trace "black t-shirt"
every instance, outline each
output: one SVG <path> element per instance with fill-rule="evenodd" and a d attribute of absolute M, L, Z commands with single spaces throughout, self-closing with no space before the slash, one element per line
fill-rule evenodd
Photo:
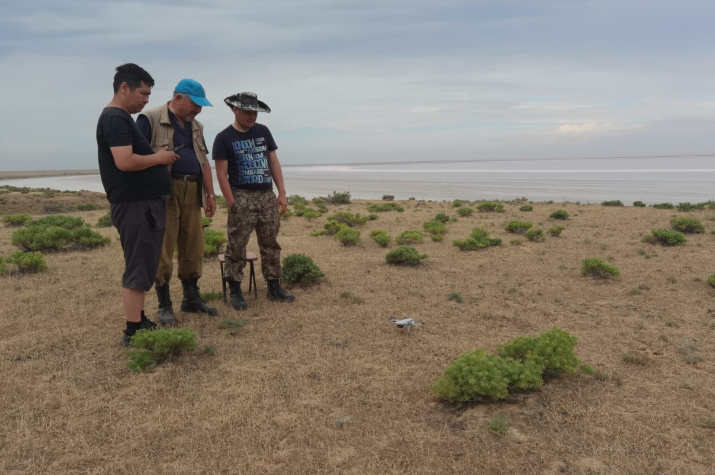
<path fill-rule="evenodd" d="M 256 123 L 248 132 L 240 132 L 231 125 L 219 133 L 214 141 L 212 154 L 214 160 L 228 160 L 229 184 L 234 188 L 246 190 L 271 190 L 273 182 L 269 166 L 268 152 L 277 150 L 277 146 L 268 128 L 261 124 Z"/>
<path fill-rule="evenodd" d="M 156 165 L 143 170 L 127 172 L 119 170 L 116 165 L 110 148 L 131 145 L 134 154 L 143 155 L 150 155 L 155 154 L 149 143 L 139 130 L 131 116 L 122 109 L 113 107 L 106 107 L 98 119 L 96 136 L 98 147 L 98 159 L 101 178 L 109 202 L 114 203 L 156 198 L 171 195 L 169 171 L 165 165 Z"/>

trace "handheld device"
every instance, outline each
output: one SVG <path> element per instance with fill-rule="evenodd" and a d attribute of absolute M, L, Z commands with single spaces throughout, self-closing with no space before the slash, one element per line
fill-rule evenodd
<path fill-rule="evenodd" d="M 179 150 L 185 147 L 186 145 L 187 144 L 182 144 L 177 147 L 169 151 L 175 153 Z"/>

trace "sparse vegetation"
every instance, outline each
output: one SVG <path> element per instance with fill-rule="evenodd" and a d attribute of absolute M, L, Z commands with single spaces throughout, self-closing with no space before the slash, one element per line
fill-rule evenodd
<path fill-rule="evenodd" d="M 504 212 L 504 205 L 500 203 L 488 202 L 484 202 L 477 205 L 477 210 L 481 212 Z"/>
<path fill-rule="evenodd" d="M 425 241 L 423 235 L 420 231 L 414 230 L 407 230 L 402 233 L 395 238 L 396 242 L 401 245 L 408 245 L 412 244 L 421 243 Z"/>
<path fill-rule="evenodd" d="M 612 200 L 608 201 L 604 201 L 600 204 L 603 206 L 617 207 L 621 207 L 624 206 L 621 200 Z"/>
<path fill-rule="evenodd" d="M 502 241 L 498 238 L 489 238 L 489 231 L 482 228 L 474 228 L 468 238 L 464 240 L 455 240 L 452 242 L 453 246 L 458 248 L 463 251 L 470 251 L 482 249 L 487 247 L 500 245 Z"/>
<path fill-rule="evenodd" d="M 157 365 L 173 356 L 183 352 L 195 350 L 196 344 L 196 335 L 193 330 L 186 328 L 174 329 L 141 330 L 137 332 L 131 340 L 132 346 L 137 349 L 129 352 L 129 368 L 134 371 L 139 371 Z"/>
<path fill-rule="evenodd" d="M 692 234 L 697 233 L 704 233 L 705 229 L 703 225 L 699 219 L 695 217 L 689 216 L 672 217 L 670 221 L 672 229 L 684 233 Z"/>
<path fill-rule="evenodd" d="M 565 220 L 569 218 L 569 214 L 567 211 L 563 210 L 558 210 L 551 213 L 550 218 L 555 219 L 561 220 Z"/>
<path fill-rule="evenodd" d="M 540 242 L 545 241 L 544 233 L 542 229 L 534 228 L 530 228 L 524 232 L 524 237 L 530 241 L 535 242 Z"/>
<path fill-rule="evenodd" d="M 302 254 L 292 254 L 284 258 L 282 265 L 282 280 L 289 284 L 299 283 L 302 284 L 313 284 L 325 275 L 309 256 Z"/>
<path fill-rule="evenodd" d="M 372 230 L 370 235 L 374 239 L 376 243 L 382 247 L 387 247 L 391 239 L 387 231 L 380 229 L 376 230 Z"/>
<path fill-rule="evenodd" d="M 386 258 L 387 264 L 406 266 L 415 266 L 420 264 L 420 261 L 428 257 L 428 255 L 419 253 L 414 247 L 402 245 L 387 253 Z"/>
<path fill-rule="evenodd" d="M 515 220 L 509 222 L 505 228 L 504 228 L 507 232 L 517 234 L 525 234 L 523 233 L 534 225 L 530 222 L 524 222 Z"/>
<path fill-rule="evenodd" d="M 208 229 L 204 229 L 204 244 L 205 242 L 204 256 L 207 257 L 215 256 L 221 252 L 221 247 L 227 242 L 227 238 L 222 232 L 210 229 L 206 228 Z"/>
<path fill-rule="evenodd" d="M 353 228 L 347 225 L 342 225 L 335 235 L 343 246 L 353 246 L 359 244 L 360 240 L 360 231 Z"/>
<path fill-rule="evenodd" d="M 558 237 L 560 236 L 562 232 L 565 228 L 564 226 L 556 226 L 548 229 L 548 231 L 551 236 Z"/>
<path fill-rule="evenodd" d="M 644 202 L 640 201 L 634 201 L 633 204 L 634 207 L 646 207 L 646 204 Z"/>
<path fill-rule="evenodd" d="M 363 216 L 359 213 L 339 212 L 335 214 L 328 217 L 328 221 L 335 221 L 341 224 L 345 224 L 351 227 L 362 226 L 370 220 L 369 216 Z"/>
<path fill-rule="evenodd" d="M 463 302 L 463 298 L 461 294 L 461 293 L 456 292 L 452 292 L 447 296 L 447 300 L 449 301 L 453 301 L 457 303 L 461 303 Z"/>
<path fill-rule="evenodd" d="M 404 208 L 395 203 L 389 202 L 391 203 L 376 204 L 372 204 L 367 207 L 367 210 L 372 213 L 377 212 L 389 212 L 391 211 L 404 212 Z"/>
<path fill-rule="evenodd" d="M 519 208 L 519 210 L 523 212 L 532 212 L 533 210 L 533 206 L 529 205 L 525 205 Z"/>
<path fill-rule="evenodd" d="M 349 191 L 341 192 L 333 191 L 333 193 L 329 195 L 325 198 L 325 201 L 330 204 L 351 204 L 351 195 Z"/>
<path fill-rule="evenodd" d="M 582 261 L 581 272 L 583 276 L 592 276 L 592 277 L 604 279 L 612 277 L 620 277 L 620 270 L 614 265 L 605 263 L 602 259 L 596 258 L 587 258 Z"/>
<path fill-rule="evenodd" d="M 651 231 L 651 235 L 645 236 L 642 241 L 652 244 L 660 244 L 664 246 L 675 246 L 683 244 L 688 241 L 683 234 L 677 231 L 665 229 L 656 229 Z"/>
<path fill-rule="evenodd" d="M 665 203 L 652 204 L 653 208 L 658 209 L 674 209 L 675 207 L 672 203 L 664 202 Z"/>
<path fill-rule="evenodd" d="M 382 200 L 387 201 L 391 201 L 395 199 L 394 195 L 383 195 L 382 198 Z"/>
<path fill-rule="evenodd" d="M 13 245 L 28 251 L 57 251 L 77 249 L 87 249 L 106 245 L 111 240 L 91 230 L 80 217 L 57 216 L 49 216 L 27 222 L 26 227 L 16 230 L 13 234 L 11 240 Z"/>
<path fill-rule="evenodd" d="M 459 216 L 465 217 L 470 216 L 473 214 L 474 211 L 475 210 L 469 207 L 462 207 L 457 209 L 457 214 L 458 212 Z"/>
<path fill-rule="evenodd" d="M 2 221 L 6 226 L 11 227 L 18 227 L 23 226 L 27 223 L 32 219 L 30 215 L 26 214 L 18 214 L 14 215 L 6 215 L 2 217 Z"/>

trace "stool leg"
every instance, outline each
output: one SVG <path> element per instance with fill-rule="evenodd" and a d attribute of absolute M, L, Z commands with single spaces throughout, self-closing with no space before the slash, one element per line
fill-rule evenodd
<path fill-rule="evenodd" d="M 255 270 L 253 261 L 251 261 L 250 269 L 249 284 L 249 293 L 250 291 L 250 287 L 251 283 L 253 284 L 254 298 L 255 299 L 257 299 L 258 294 L 257 293 L 257 285 L 256 281 Z"/>
<path fill-rule="evenodd" d="M 226 280 L 224 272 L 224 267 L 223 263 L 220 263 L 221 275 L 222 285 L 223 295 L 223 299 L 226 304 L 227 301 L 227 297 Z"/>

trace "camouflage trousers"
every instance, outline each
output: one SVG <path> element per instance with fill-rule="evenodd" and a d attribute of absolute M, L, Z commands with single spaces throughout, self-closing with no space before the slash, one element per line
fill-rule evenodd
<path fill-rule="evenodd" d="M 280 228 L 280 217 L 278 212 L 276 195 L 272 190 L 263 192 L 255 192 L 232 189 L 235 202 L 229 209 L 227 225 L 227 233 L 228 241 L 225 255 L 226 267 L 226 276 L 228 280 L 242 282 L 246 260 L 246 249 L 251 232 L 255 229 L 261 257 L 261 269 L 263 276 L 266 280 L 275 280 L 281 278 L 281 269 L 280 256 L 281 248 L 276 239 Z"/>

